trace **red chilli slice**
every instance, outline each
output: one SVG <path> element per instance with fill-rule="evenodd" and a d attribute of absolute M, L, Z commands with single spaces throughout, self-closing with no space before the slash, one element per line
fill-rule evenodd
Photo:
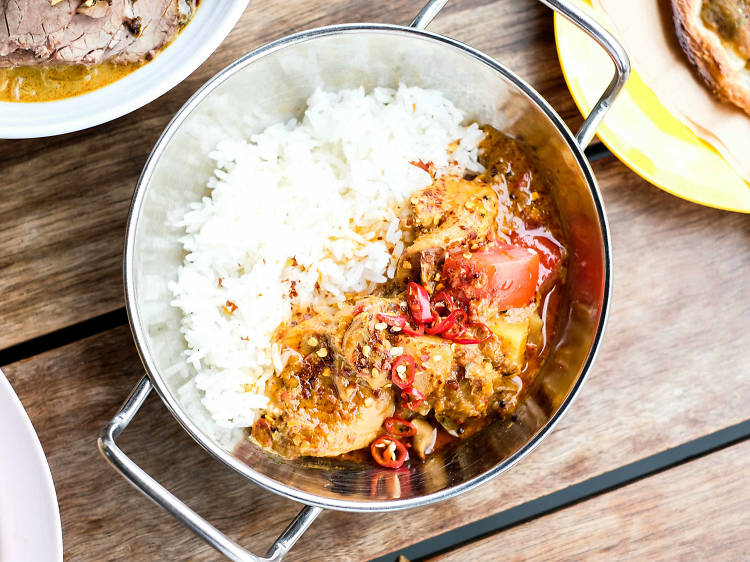
<path fill-rule="evenodd" d="M 392 383 L 401 389 L 406 389 L 414 383 L 416 367 L 414 358 L 407 354 L 402 354 L 396 358 L 392 365 L 391 374 Z M 404 365 L 405 365 L 406 369 L 403 374 L 398 372 L 398 367 Z"/>
<path fill-rule="evenodd" d="M 410 437 L 416 434 L 417 428 L 410 422 L 398 417 L 389 417 L 384 420 L 383 426 L 387 432 L 395 437 L 401 438 Z"/>
<path fill-rule="evenodd" d="M 370 448 L 373 459 L 380 465 L 387 468 L 400 468 L 408 458 L 408 452 L 405 446 L 400 441 L 389 435 L 383 435 L 372 442 Z"/>
<path fill-rule="evenodd" d="M 462 324 L 466 317 L 466 313 L 460 309 L 455 309 L 455 319 L 452 325 L 444 330 L 441 335 L 445 339 L 451 340 L 451 341 L 464 335 L 466 331 L 466 327 Z"/>
<path fill-rule="evenodd" d="M 454 310 L 444 319 L 431 328 L 427 327 L 424 330 L 426 334 L 431 335 L 438 335 L 443 334 L 451 328 L 455 323 L 457 319 L 459 311 Z"/>
<path fill-rule="evenodd" d="M 407 286 L 407 303 L 412 317 L 417 324 L 423 324 L 433 320 L 433 314 L 431 308 L 430 296 L 426 289 L 421 285 L 411 281 Z"/>
<path fill-rule="evenodd" d="M 404 316 L 400 315 L 391 315 L 379 313 L 376 314 L 376 318 L 391 327 L 395 327 L 402 328 L 408 323 L 408 318 Z"/>
<path fill-rule="evenodd" d="M 432 305 L 436 308 L 440 305 L 444 306 L 450 313 L 455 309 L 455 305 L 453 300 L 451 296 L 444 291 L 440 291 L 439 293 L 435 294 L 432 300 Z"/>

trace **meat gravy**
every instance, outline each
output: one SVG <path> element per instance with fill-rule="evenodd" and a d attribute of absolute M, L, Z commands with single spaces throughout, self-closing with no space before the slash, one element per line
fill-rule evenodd
<path fill-rule="evenodd" d="M 12 68 L 0 68 L 0 102 L 47 102 L 66 98 L 87 93 L 117 81 L 144 65 L 144 62 L 124 64 L 104 63 L 98 65 L 44 66 L 23 66 Z"/>

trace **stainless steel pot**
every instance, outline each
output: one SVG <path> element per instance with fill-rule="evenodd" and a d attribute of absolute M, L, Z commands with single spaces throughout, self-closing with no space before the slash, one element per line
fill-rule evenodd
<path fill-rule="evenodd" d="M 127 229 L 124 266 L 126 301 L 132 331 L 147 374 L 100 436 L 99 445 L 106 458 L 137 488 L 222 553 L 235 560 L 280 560 L 323 508 L 353 511 L 385 511 L 420 506 L 454 497 L 504 472 L 528 453 L 547 435 L 569 406 L 591 368 L 603 332 L 610 299 L 611 261 L 608 227 L 596 182 L 583 150 L 630 73 L 627 56 L 611 35 L 580 11 L 561 0 L 540 0 L 589 33 L 608 53 L 615 64 L 614 78 L 575 137 L 546 101 L 514 73 L 486 55 L 454 40 L 423 30 L 447 1 L 431 0 L 408 27 L 377 24 L 357 24 L 322 27 L 283 38 L 244 56 L 211 79 L 180 109 L 157 143 L 136 186 Z M 397 86 L 399 82 L 441 90 L 472 120 L 490 124 L 535 146 L 535 159 L 551 181 L 571 252 L 566 297 L 558 339 L 535 385 L 520 405 L 515 423 L 498 422 L 481 434 L 407 471 L 397 472 L 329 460 L 289 462 L 270 457 L 244 439 L 225 447 L 200 429 L 200 412 L 185 410 L 177 391 L 189 374 L 182 358 L 184 342 L 179 330 L 180 313 L 171 307 L 168 287 L 183 259 L 179 230 L 170 226 L 170 217 L 181 216 L 189 203 L 202 195 L 214 164 L 205 156 L 221 137 L 243 135 L 299 113 L 314 88 Z M 229 539 L 144 472 L 114 442 L 136 414 L 153 387 L 181 425 L 203 448 L 240 474 L 266 488 L 306 505 L 264 557 L 255 556 Z"/>

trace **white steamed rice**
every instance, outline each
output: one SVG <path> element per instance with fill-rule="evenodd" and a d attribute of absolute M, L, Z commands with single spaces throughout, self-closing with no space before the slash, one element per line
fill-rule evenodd
<path fill-rule="evenodd" d="M 208 183 L 211 195 L 193 204 L 178 225 L 187 231 L 182 241 L 186 254 L 176 282 L 169 285 L 174 295 L 173 304 L 183 312 L 182 328 L 187 344 L 187 360 L 195 370 L 194 384 L 202 394 L 202 403 L 219 427 L 250 427 L 267 403 L 264 391 L 266 381 L 284 366 L 284 356 L 271 340 L 272 332 L 300 306 L 327 307 L 343 300 L 347 294 L 368 291 L 394 274 L 396 262 L 403 249 L 399 219 L 411 193 L 432 183 L 431 176 L 410 161 L 433 162 L 439 170 L 481 170 L 476 157 L 482 134 L 476 124 L 463 127 L 464 114 L 439 92 L 401 85 L 397 90 L 378 88 L 367 95 L 363 89 L 314 92 L 302 119 L 273 125 L 246 141 L 223 140 L 210 155 L 216 162 L 215 176 Z M 238 307 L 229 315 L 225 309 L 228 301 Z M 458 148 L 450 155 L 448 146 L 460 140 Z"/>

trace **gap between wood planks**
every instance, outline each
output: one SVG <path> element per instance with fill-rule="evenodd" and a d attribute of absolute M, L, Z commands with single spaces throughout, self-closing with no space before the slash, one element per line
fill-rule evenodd
<path fill-rule="evenodd" d="M 742 422 L 602 474 L 566 488 L 423 541 L 398 551 L 372 560 L 372 562 L 395 562 L 400 555 L 414 562 L 448 552 L 454 549 L 535 519 L 609 492 L 741 442 L 750 439 L 750 420 Z"/>
<path fill-rule="evenodd" d="M 127 323 L 127 315 L 124 307 L 78 323 L 20 343 L 9 347 L 0 351 L 0 367 L 67 345 L 74 342 L 112 329 Z"/>

